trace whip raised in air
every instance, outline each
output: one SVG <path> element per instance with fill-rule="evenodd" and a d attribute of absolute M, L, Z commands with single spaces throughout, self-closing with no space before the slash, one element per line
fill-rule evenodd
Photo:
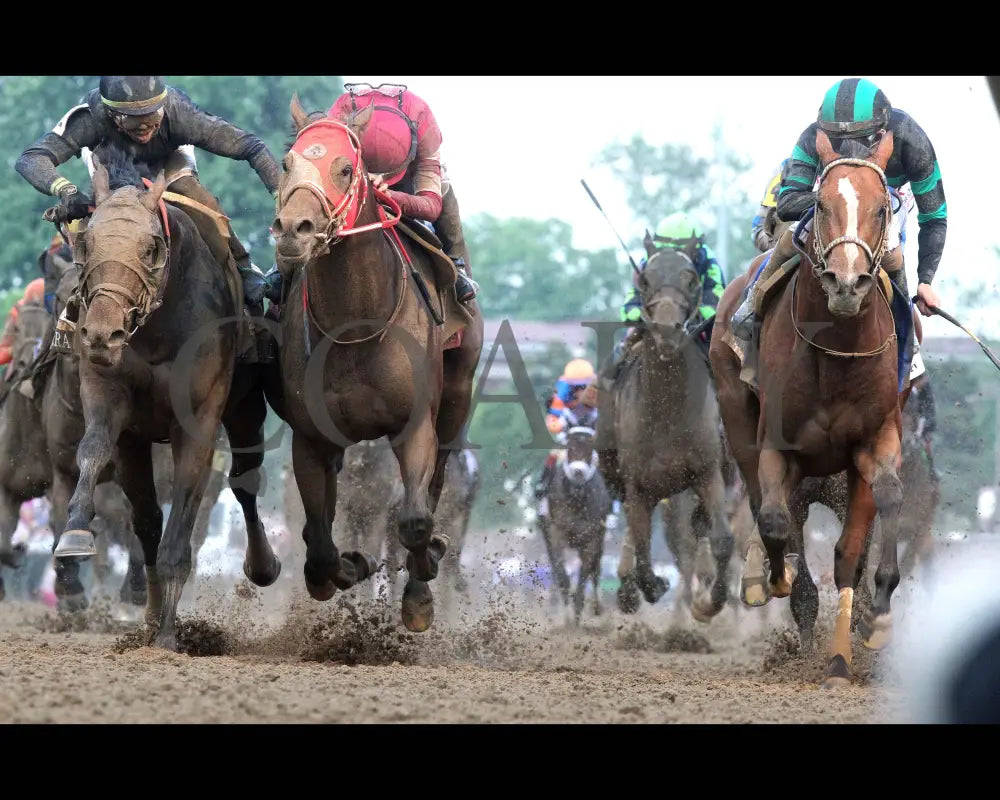
<path fill-rule="evenodd" d="M 609 224 L 625 251 L 634 270 L 637 275 L 642 274 L 632 257 L 624 242 L 613 226 L 600 204 L 584 179 L 581 179 L 581 183 L 596 206 Z"/>

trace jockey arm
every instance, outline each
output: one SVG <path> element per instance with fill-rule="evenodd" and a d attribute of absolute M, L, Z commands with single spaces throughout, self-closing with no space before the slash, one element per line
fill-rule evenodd
<path fill-rule="evenodd" d="M 772 230 L 767 230 L 774 226 L 769 224 L 769 218 L 773 219 L 776 212 L 777 194 L 789 159 L 785 159 L 770 178 L 765 192 L 756 215 L 753 218 L 751 226 L 751 240 L 757 250 L 764 252 L 774 245 L 771 237 Z"/>
<path fill-rule="evenodd" d="M 702 276 L 703 284 L 702 300 L 699 310 L 703 319 L 707 319 L 715 315 L 718 303 L 724 291 L 726 283 L 722 268 L 715 257 L 710 248 L 702 246 L 702 257 L 696 267 Z"/>
<path fill-rule="evenodd" d="M 44 134 L 22 152 L 15 164 L 15 169 L 22 177 L 42 194 L 56 196 L 73 185 L 69 180 L 59 175 L 56 168 L 74 156 L 79 157 L 83 148 L 94 149 L 101 141 L 100 132 L 87 106 L 80 106 L 71 110 L 55 129 Z"/>
<path fill-rule="evenodd" d="M 170 142 L 176 146 L 189 144 L 216 155 L 248 162 L 272 195 L 277 191 L 282 169 L 266 145 L 257 135 L 243 130 L 224 119 L 201 110 L 181 91 L 171 88 L 167 98 L 164 125 L 169 126 L 168 133 Z"/>
<path fill-rule="evenodd" d="M 894 152 L 900 153 L 904 174 L 903 181 L 891 180 L 897 186 L 909 181 L 918 211 L 918 252 L 917 275 L 919 284 L 930 284 L 937 270 L 943 252 L 947 229 L 947 207 L 940 170 L 932 144 L 926 134 L 912 118 L 894 109 L 892 121 L 900 120 L 894 131 Z"/>
<path fill-rule="evenodd" d="M 783 222 L 796 221 L 816 202 L 816 193 L 812 190 L 819 172 L 819 161 L 815 145 L 817 125 L 813 122 L 800 136 L 787 163 L 786 171 L 777 193 L 776 207 L 778 219 Z"/>

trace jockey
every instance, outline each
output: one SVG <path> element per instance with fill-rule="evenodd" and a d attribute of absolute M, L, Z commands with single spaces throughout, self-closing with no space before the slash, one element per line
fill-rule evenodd
<path fill-rule="evenodd" d="M 219 213 L 223 213 L 216 198 L 199 183 L 191 145 L 230 159 L 248 161 L 272 195 L 276 194 L 282 168 L 259 137 L 197 107 L 182 90 L 165 85 L 161 76 L 103 76 L 97 89 L 90 90 L 81 104 L 72 108 L 55 127 L 24 150 L 14 166 L 18 173 L 41 193 L 58 197 L 66 221 L 86 217 L 94 201 L 55 170 L 73 156 L 83 157 L 85 149 L 94 151 L 99 160 L 103 144 L 112 142 L 133 155 L 141 171 L 154 178 L 163 169 L 169 190 L 188 197 Z M 229 246 L 243 280 L 245 300 L 253 316 L 262 315 L 265 284 L 261 271 L 251 263 L 250 255 L 229 228 Z M 75 322 L 77 309 L 71 309 L 68 316 Z"/>
<path fill-rule="evenodd" d="M 442 133 L 428 104 L 403 85 L 383 84 L 373 88 L 368 84 L 346 84 L 344 92 L 327 112 L 329 117 L 337 118 L 369 105 L 375 106 L 375 112 L 361 135 L 361 152 L 376 189 L 387 194 L 398 203 L 403 215 L 431 224 L 445 252 L 455 264 L 458 274 L 455 287 L 458 301 L 468 303 L 476 297 L 478 286 L 471 278 L 471 265 L 462 227 L 457 200 L 441 159 Z"/>
<path fill-rule="evenodd" d="M 15 328 L 21 306 L 28 304 L 44 305 L 44 279 L 36 278 L 28 284 L 22 296 L 9 311 L 0 338 L 0 366 L 6 367 L 13 359 L 13 350 L 15 335 Z"/>
<path fill-rule="evenodd" d="M 817 131 L 821 129 L 827 133 L 835 151 L 841 155 L 863 157 L 873 151 L 887 130 L 893 133 L 893 152 L 884 171 L 890 190 L 896 189 L 888 245 L 881 264 L 904 296 L 909 297 L 903 260 L 902 229 L 906 214 L 894 213 L 899 206 L 899 189 L 909 182 L 918 212 L 919 233 L 917 305 L 924 316 L 929 316 L 940 301 L 931 284 L 942 256 L 947 230 L 947 207 L 940 170 L 930 138 L 907 113 L 891 106 L 885 94 L 867 79 L 852 78 L 839 81 L 829 89 L 819 110 L 818 119 L 804 130 L 794 148 L 778 193 L 776 209 L 780 221 L 796 221 L 816 203 L 815 185 L 820 169 L 815 142 Z M 768 264 L 732 318 L 732 332 L 746 342 L 758 337 L 762 321 L 755 307 L 755 289 L 795 254 L 790 230 L 780 237 Z M 922 373 L 914 330 L 914 378 Z"/>
<path fill-rule="evenodd" d="M 769 180 L 768 184 L 757 213 L 753 218 L 751 226 L 751 239 L 756 249 L 761 252 L 765 252 L 775 246 L 776 241 L 775 230 L 780 223 L 777 217 L 777 193 L 786 171 L 790 159 L 786 158 L 782 161 Z"/>
<path fill-rule="evenodd" d="M 702 230 L 682 211 L 678 211 L 662 219 L 656 228 L 653 239 L 659 248 L 671 248 L 684 251 L 694 239 L 698 242 L 692 257 L 693 265 L 703 280 L 702 302 L 698 311 L 703 322 L 713 318 L 726 284 L 723 270 L 710 248 L 705 244 Z M 625 339 L 617 346 L 601 371 L 602 383 L 609 389 L 616 379 L 622 356 L 630 347 L 639 341 L 645 329 L 641 319 L 642 300 L 638 287 L 638 276 L 633 271 L 633 284 L 620 311 L 621 320 L 632 324 Z M 644 270 L 648 259 L 644 257 L 639 264 L 640 272 Z M 700 334 L 707 348 L 708 333 L 703 330 Z"/>
<path fill-rule="evenodd" d="M 567 362 L 547 408 L 546 425 L 549 431 L 561 444 L 565 444 L 565 433 L 568 428 L 578 425 L 596 426 L 597 402 L 594 385 L 597 376 L 591 363 L 587 359 L 578 358 Z M 547 494 L 555 466 L 561 453 L 562 449 L 553 449 L 547 456 L 540 479 L 535 491 L 536 498 L 541 500 Z M 547 503 L 539 503 L 539 517 L 547 515 Z"/>

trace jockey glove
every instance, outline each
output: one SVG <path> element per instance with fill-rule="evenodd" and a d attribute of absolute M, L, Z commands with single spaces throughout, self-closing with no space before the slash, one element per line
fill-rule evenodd
<path fill-rule="evenodd" d="M 60 206 L 62 214 L 67 222 L 84 218 L 90 214 L 90 207 L 94 204 L 89 196 L 74 190 L 60 193 Z"/>
<path fill-rule="evenodd" d="M 282 276 L 275 264 L 264 276 L 264 280 L 266 285 L 265 296 L 271 302 L 279 305 L 282 301 Z"/>

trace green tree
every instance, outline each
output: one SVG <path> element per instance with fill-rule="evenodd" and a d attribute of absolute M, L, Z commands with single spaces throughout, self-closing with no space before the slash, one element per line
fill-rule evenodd
<path fill-rule="evenodd" d="M 501 219 L 485 214 L 472 217 L 463 223 L 473 265 L 474 274 L 482 289 L 480 300 L 486 316 L 534 320 L 600 319 L 617 317 L 617 310 L 630 283 L 629 273 L 619 265 L 614 248 L 589 252 L 572 247 L 572 228 L 568 223 L 554 219 L 542 221 L 519 218 Z"/>
<path fill-rule="evenodd" d="M 743 190 L 733 188 L 731 178 L 749 169 L 750 161 L 736 153 L 727 153 L 718 163 L 695 154 L 689 145 L 668 143 L 658 147 L 651 145 L 637 134 L 627 144 L 616 143 L 603 149 L 597 159 L 597 164 L 608 167 L 625 188 L 626 201 L 637 217 L 648 220 L 650 229 L 664 216 L 682 209 L 704 227 L 707 243 L 718 253 L 721 236 L 726 238 L 726 263 L 722 264 L 727 281 L 744 271 L 757 253 L 750 239 L 750 224 L 757 205 Z M 727 212 L 726 230 L 720 230 L 717 212 L 720 196 L 724 193 Z M 642 236 L 637 235 L 628 243 L 641 249 Z"/>

